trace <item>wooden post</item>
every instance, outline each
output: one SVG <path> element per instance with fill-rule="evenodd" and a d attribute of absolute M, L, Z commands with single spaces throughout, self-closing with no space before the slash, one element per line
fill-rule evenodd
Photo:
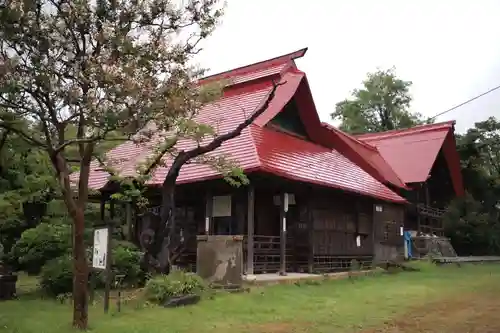
<path fill-rule="evenodd" d="M 247 205 L 248 209 L 247 214 L 247 267 L 246 269 L 247 275 L 254 275 L 254 233 L 255 229 L 254 222 L 255 195 L 254 186 L 250 185 L 248 187 L 248 196 Z"/>
<path fill-rule="evenodd" d="M 280 196 L 280 270 L 279 274 L 283 276 L 286 275 L 286 245 L 287 233 L 286 235 L 287 228 L 286 213 L 288 210 L 288 197 L 287 193 L 282 193 Z"/>
<path fill-rule="evenodd" d="M 311 199 L 310 201 L 310 196 L 307 201 L 307 212 L 308 222 L 307 220 L 308 228 L 308 240 L 309 244 L 308 263 L 308 272 L 313 275 L 314 269 L 314 220 Z"/>
<path fill-rule="evenodd" d="M 133 241 L 133 237 L 132 218 L 132 204 L 129 202 L 128 202 L 124 205 L 126 205 L 126 222 L 127 236 L 127 240 L 129 241 Z"/>
<path fill-rule="evenodd" d="M 207 192 L 206 197 L 205 219 L 205 224 L 204 228 L 205 232 L 206 235 L 210 235 L 213 231 L 212 223 L 212 219 L 213 199 L 211 193 Z"/>
<path fill-rule="evenodd" d="M 104 306 L 104 312 L 106 313 L 109 311 L 110 293 L 112 281 L 111 260 L 112 262 L 112 249 L 111 245 L 113 229 L 113 222 L 115 210 L 114 203 L 113 199 L 110 202 L 110 217 L 108 223 L 107 222 L 108 228 L 108 237 L 107 248 L 106 271 L 105 291 Z"/>

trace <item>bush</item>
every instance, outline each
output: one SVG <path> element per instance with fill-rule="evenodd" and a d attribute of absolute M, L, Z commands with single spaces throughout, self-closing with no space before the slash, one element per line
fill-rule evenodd
<path fill-rule="evenodd" d="M 124 275 L 123 284 L 129 287 L 139 285 L 144 279 L 144 275 L 140 267 L 140 261 L 142 254 L 133 244 L 126 242 L 117 242 L 113 244 L 112 261 L 112 273 L 118 275 Z M 55 296 L 72 291 L 72 257 L 68 253 L 55 259 L 48 261 L 41 270 L 40 284 L 42 288 L 47 294 Z M 100 271 L 97 275 L 97 283 L 96 287 L 103 287 L 105 282 L 105 273 Z M 90 265 L 91 260 L 92 250 L 88 251 Z"/>
<path fill-rule="evenodd" d="M 122 281 L 122 286 L 127 287 L 135 287 L 143 283 L 145 276 L 140 266 L 140 261 L 142 257 L 142 253 L 134 244 L 123 241 L 118 241 L 116 242 L 112 242 L 112 271 L 114 275 L 125 275 Z M 98 272 L 98 286 L 101 287 L 105 284 L 105 276 L 104 272 Z"/>
<path fill-rule="evenodd" d="M 59 257 L 68 252 L 71 247 L 71 228 L 67 225 L 58 225 L 43 223 L 36 227 L 23 232 L 20 239 L 15 244 L 11 251 L 11 256 L 18 260 L 22 268 L 31 274 L 38 274 L 42 266 L 51 259 Z"/>
<path fill-rule="evenodd" d="M 46 263 L 41 270 L 40 281 L 40 285 L 43 291 L 50 295 L 55 296 L 68 293 L 72 291 L 73 274 L 72 257 L 68 254 L 51 260 Z"/>
<path fill-rule="evenodd" d="M 146 287 L 146 296 L 148 300 L 159 304 L 163 303 L 174 297 L 176 297 L 194 294 L 200 294 L 207 288 L 205 283 L 201 277 L 193 273 L 188 273 L 181 271 L 175 271 L 167 275 L 156 276 L 147 282 Z"/>

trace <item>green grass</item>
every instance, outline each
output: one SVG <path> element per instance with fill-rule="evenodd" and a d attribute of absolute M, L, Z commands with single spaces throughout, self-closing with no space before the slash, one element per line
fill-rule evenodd
<path fill-rule="evenodd" d="M 351 332 L 368 327 L 376 326 L 407 311 L 412 307 L 419 306 L 458 293 L 472 293 L 484 290 L 499 292 L 500 265 L 485 265 L 438 267 L 419 265 L 422 271 L 417 272 L 359 278 L 355 280 L 328 281 L 318 285 L 282 285 L 253 289 L 250 293 L 217 295 L 214 299 L 203 300 L 200 304 L 184 308 L 168 309 L 156 307 L 139 309 L 131 304 L 125 306 L 121 313 L 117 313 L 114 303 L 109 315 L 103 315 L 102 304 L 96 304 L 90 309 L 89 320 L 91 330 L 99 333 L 118 332 L 122 333 L 141 332 L 147 333 L 166 332 L 282 332 Z M 50 300 L 42 300 L 26 294 L 19 300 L 0 303 L 0 332 L 43 333 L 57 333 L 70 332 L 71 306 Z M 25 284 L 32 287 L 33 282 Z"/>

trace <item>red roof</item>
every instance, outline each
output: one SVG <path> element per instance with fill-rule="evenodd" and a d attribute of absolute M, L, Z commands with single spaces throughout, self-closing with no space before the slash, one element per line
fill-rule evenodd
<path fill-rule="evenodd" d="M 304 55 L 306 49 L 203 79 L 200 83 L 222 79 L 229 79 L 231 83 L 225 90 L 223 98 L 201 109 L 197 121 L 214 125 L 219 133 L 228 132 L 242 122 L 264 102 L 271 88 L 272 80 L 280 79 L 285 83 L 278 88 L 274 98 L 265 112 L 239 136 L 226 142 L 211 154 L 224 154 L 233 159 L 248 173 L 258 170 L 275 174 L 283 177 L 321 185 L 361 194 L 384 200 L 401 203 L 407 202 L 382 183 L 377 172 L 383 174 L 397 184 L 401 185 L 396 176 L 388 171 L 382 171 L 383 160 L 374 159 L 372 168 L 376 171 L 359 166 L 341 150 L 348 150 L 353 148 L 332 149 L 338 144 L 332 140 L 331 131 L 322 126 L 315 108 L 305 74 L 296 68 L 294 59 Z M 151 153 L 152 144 L 139 146 L 129 142 L 117 147 L 108 153 L 108 158 L 116 161 L 114 168 L 123 176 L 134 176 L 136 165 Z M 272 118 L 276 116 L 294 96 L 297 103 L 300 116 L 311 142 L 265 126 Z M 183 166 L 178 179 L 178 183 L 191 183 L 221 176 L 206 165 L 188 164 Z M 101 189 L 108 181 L 108 175 L 93 161 L 88 185 L 94 189 Z M 162 183 L 168 169 L 164 167 L 157 167 L 149 183 L 154 186 Z M 195 144 L 185 140 L 178 143 L 177 149 L 185 149 Z"/>
<path fill-rule="evenodd" d="M 456 194 L 459 195 L 463 194 L 463 187 L 460 169 L 460 163 L 454 139 L 454 121 L 418 126 L 408 129 L 395 130 L 378 133 L 371 133 L 356 136 L 358 139 L 377 148 L 381 155 L 388 163 L 397 174 L 401 180 L 407 184 L 425 182 L 429 176 L 432 168 L 440 150 L 442 149 L 448 165 Z"/>
<path fill-rule="evenodd" d="M 340 147 L 344 147 L 344 154 L 350 158 L 353 162 L 363 167 L 380 181 L 384 183 L 389 183 L 399 188 L 407 189 L 407 187 L 390 165 L 382 156 L 376 147 L 369 145 L 342 131 L 326 123 L 321 124 L 331 131 L 341 142 Z"/>

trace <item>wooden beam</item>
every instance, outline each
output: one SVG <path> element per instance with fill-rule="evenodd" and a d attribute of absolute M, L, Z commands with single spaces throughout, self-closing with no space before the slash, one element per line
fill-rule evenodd
<path fill-rule="evenodd" d="M 254 275 L 254 237 L 255 227 L 254 223 L 255 203 L 255 191 L 254 186 L 250 185 L 248 186 L 247 207 L 248 208 L 247 215 L 247 265 L 246 269 L 247 275 Z"/>
<path fill-rule="evenodd" d="M 286 250 L 287 230 L 286 211 L 288 210 L 287 203 L 285 203 L 285 199 L 288 203 L 288 198 L 286 198 L 287 194 L 282 192 L 280 195 L 280 270 L 279 274 L 283 276 L 286 275 Z"/>

